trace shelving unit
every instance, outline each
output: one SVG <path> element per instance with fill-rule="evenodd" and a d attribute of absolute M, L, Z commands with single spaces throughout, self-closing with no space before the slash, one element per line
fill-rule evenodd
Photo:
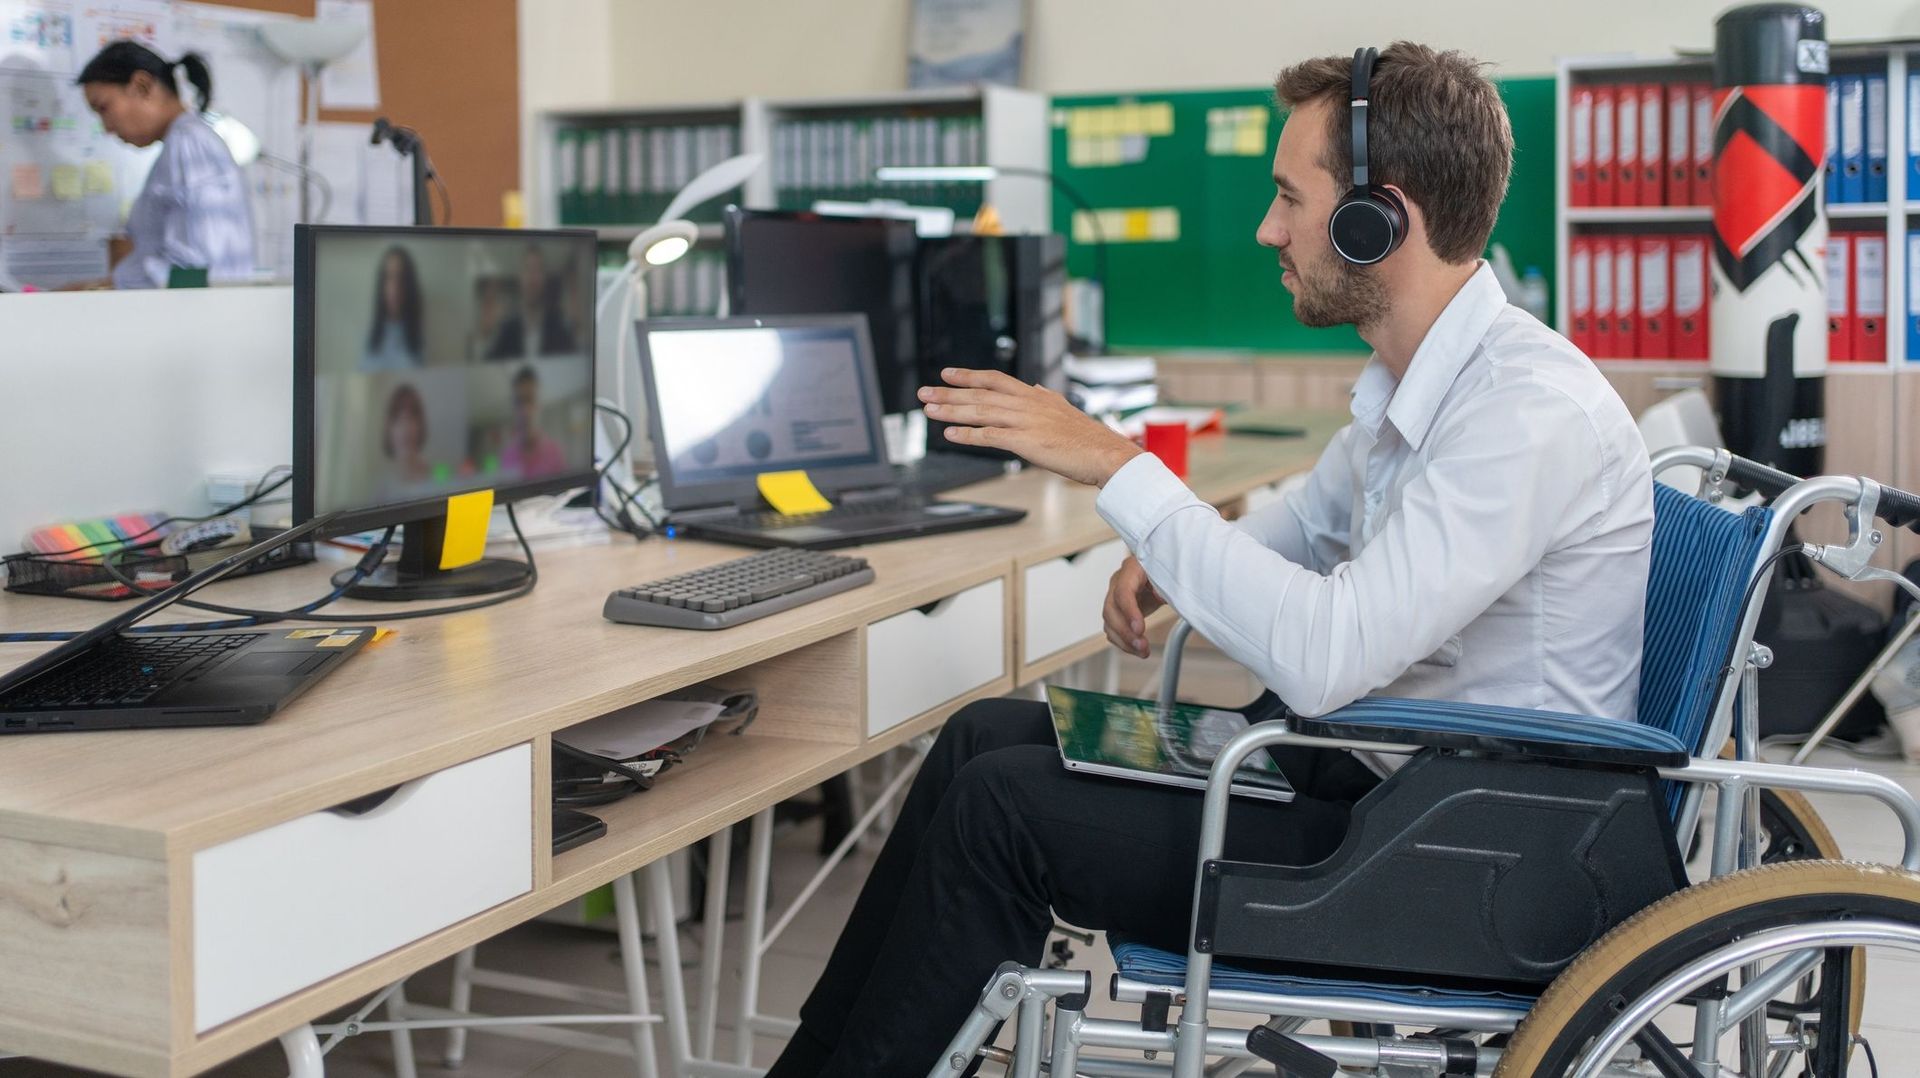
<path fill-rule="evenodd" d="M 1665 58 L 1606 58 L 1562 60 L 1556 86 L 1555 306 L 1558 330 L 1569 333 L 1571 306 L 1570 243 L 1576 235 L 1636 232 L 1702 235 L 1711 229 L 1711 208 L 1698 206 L 1637 206 L 1577 207 L 1571 205 L 1570 152 L 1572 92 L 1582 84 L 1635 82 L 1711 82 L 1711 60 L 1697 55 Z M 1887 77 L 1887 202 L 1827 204 L 1829 231 L 1868 232 L 1879 221 L 1886 238 L 1886 363 L 1842 362 L 1834 366 L 1849 370 L 1900 369 L 1907 363 L 1907 234 L 1920 223 L 1920 200 L 1909 201 L 1907 76 L 1918 47 L 1905 43 L 1833 45 L 1830 54 L 1834 75 L 1873 74 Z M 1705 366 L 1703 361 L 1644 356 L 1621 364 L 1676 362 Z"/>

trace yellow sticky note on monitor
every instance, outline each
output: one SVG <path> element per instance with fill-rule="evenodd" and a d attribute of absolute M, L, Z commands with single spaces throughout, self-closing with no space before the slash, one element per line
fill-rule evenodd
<path fill-rule="evenodd" d="M 443 570 L 451 570 L 479 561 L 484 553 L 493 502 L 493 490 L 484 490 L 450 497 L 447 504 L 447 521 L 439 567 Z"/>
<path fill-rule="evenodd" d="M 820 512 L 830 509 L 832 505 L 816 488 L 804 470 L 762 473 L 757 478 L 758 490 L 777 512 L 785 514 Z"/>

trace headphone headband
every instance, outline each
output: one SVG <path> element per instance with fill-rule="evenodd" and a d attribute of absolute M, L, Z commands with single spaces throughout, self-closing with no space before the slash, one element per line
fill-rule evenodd
<path fill-rule="evenodd" d="M 1369 186 L 1368 129 L 1369 91 L 1371 74 L 1377 58 L 1377 49 L 1370 47 L 1356 49 L 1352 63 L 1350 117 L 1351 123 L 1351 143 L 1352 187 L 1357 190 L 1366 190 Z"/>

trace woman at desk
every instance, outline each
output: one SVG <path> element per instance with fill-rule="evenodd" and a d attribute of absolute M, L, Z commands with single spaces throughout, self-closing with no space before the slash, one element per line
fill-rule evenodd
<path fill-rule="evenodd" d="M 141 44 L 123 40 L 107 45 L 83 69 L 76 80 L 107 132 L 137 148 L 159 143 L 163 146 L 132 206 L 126 226 L 133 249 L 114 267 L 110 281 L 97 283 L 118 288 L 164 288 L 174 267 L 206 269 L 210 281 L 249 280 L 255 269 L 253 227 L 245 180 L 229 151 L 202 116 L 211 99 L 211 74 L 204 60 L 192 52 L 171 63 Z M 192 110 L 180 99 L 175 72 L 181 70 L 197 92 L 198 106 Z"/>

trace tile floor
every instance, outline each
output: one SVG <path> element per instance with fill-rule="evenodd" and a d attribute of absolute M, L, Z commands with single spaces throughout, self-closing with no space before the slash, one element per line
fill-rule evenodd
<path fill-rule="evenodd" d="M 791 1016 L 805 996 L 852 903 L 871 857 L 857 851 L 830 880 L 772 949 L 763 969 L 761 1012 Z M 465 1060 L 456 1071 L 442 1066 L 446 1034 L 434 1031 L 413 1037 L 420 1074 L 486 1078 L 620 1078 L 636 1073 L 629 1059 L 483 1033 L 471 1034 Z M 615 941 L 611 932 L 532 922 L 481 946 L 482 964 L 616 991 L 623 985 Z M 1863 1034 L 1873 1043 L 1885 1076 L 1920 1074 L 1920 957 L 1876 952 L 1871 961 Z M 1851 859 L 1891 862 L 1899 858 L 1899 831 L 1891 816 L 1874 804 L 1817 794 L 1811 799 Z M 818 824 L 785 827 L 777 838 L 773 882 L 776 907 L 798 891 L 817 865 Z M 393 1046 L 386 1035 L 364 1035 L 346 1040 L 326 1058 L 328 1078 L 387 1078 L 393 1074 Z M 1257 689 L 1238 668 L 1200 647 L 1191 658 L 1184 687 L 1213 702 L 1245 701 Z M 269 1045 L 209 1072 L 215 1078 L 283 1078 L 287 1067 L 277 1048 Z M 1864 766 L 1888 775 L 1920 794 L 1920 766 L 1886 761 L 1863 762 L 1837 751 L 1822 750 L 1814 761 L 1825 766 Z M 551 1012 L 555 1006 L 505 992 L 475 989 L 474 1008 L 500 1014 Z M 445 962 L 420 973 L 407 987 L 413 1001 L 445 1004 L 451 964 Z M 0 1078 L 61 1078 L 92 1073 L 25 1060 L 0 1061 Z M 723 1052 L 733 1046 L 737 973 L 723 980 L 717 1043 Z M 1112 968 L 1104 946 L 1075 946 L 1075 967 L 1092 970 L 1095 986 L 1104 985 Z M 728 952 L 738 946 L 744 845 L 737 854 Z M 1152 672 L 1151 665 L 1126 660 L 1118 671 L 1118 687 L 1135 692 Z M 754 1064 L 767 1066 L 779 1052 L 780 1041 L 759 1035 L 751 1047 Z M 697 959 L 700 926 L 688 924 L 680 929 L 683 960 Z M 1130 1012 L 1097 994 L 1092 1013 L 1122 1016 Z M 658 1002 L 660 973 L 652 949 L 647 952 L 652 998 Z M 1097 689 L 1106 676 L 1100 664 L 1091 664 L 1080 680 Z M 1867 1075 L 1864 1059 L 1856 1052 L 1853 1072 Z"/>

